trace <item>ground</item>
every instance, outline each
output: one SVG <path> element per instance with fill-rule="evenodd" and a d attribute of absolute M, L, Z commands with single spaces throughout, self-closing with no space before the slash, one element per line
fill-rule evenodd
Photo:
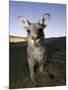
<path fill-rule="evenodd" d="M 36 74 L 35 72 L 37 82 L 39 87 L 57 86 L 61 86 L 66 85 L 66 38 L 64 37 L 59 37 L 57 38 L 50 38 L 45 40 L 45 45 L 47 49 L 47 61 L 45 62 L 44 71 L 43 73 L 40 73 L 37 68 Z M 17 43 L 14 44 L 12 43 L 8 44 L 10 45 L 9 49 L 10 55 L 9 53 L 10 58 L 9 56 L 10 60 L 9 60 L 10 62 L 9 64 L 10 68 L 10 76 L 9 81 L 10 79 L 10 84 L 9 88 L 29 88 L 34 87 L 32 83 L 30 78 L 30 74 L 28 65 L 27 60 L 27 55 L 26 51 L 27 43 L 25 42 L 21 42 Z M 53 75 L 51 77 L 47 74 L 49 73 L 49 74 Z M 47 72 L 48 70 L 48 73 Z"/>

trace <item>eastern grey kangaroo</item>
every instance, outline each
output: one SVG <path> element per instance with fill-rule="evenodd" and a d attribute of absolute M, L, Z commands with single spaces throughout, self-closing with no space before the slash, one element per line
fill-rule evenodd
<path fill-rule="evenodd" d="M 27 41 L 28 42 L 27 49 L 27 57 L 30 71 L 30 75 L 33 83 L 34 83 L 37 81 L 35 80 L 34 67 L 37 62 L 39 65 L 39 71 L 42 72 L 43 71 L 43 67 L 45 59 L 46 59 L 46 55 L 45 44 L 44 43 L 45 41 L 43 29 L 46 27 L 47 27 L 50 17 L 50 15 L 51 14 L 47 13 L 43 15 L 42 15 L 40 19 L 37 23 L 32 23 L 30 22 L 25 18 L 21 16 L 18 17 L 19 20 L 21 25 L 22 26 L 26 29 L 28 33 L 27 38 L 28 36 Z"/>

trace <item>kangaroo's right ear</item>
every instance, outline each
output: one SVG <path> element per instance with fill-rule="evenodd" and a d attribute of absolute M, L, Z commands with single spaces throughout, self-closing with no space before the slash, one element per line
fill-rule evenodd
<path fill-rule="evenodd" d="M 18 18 L 21 25 L 22 26 L 26 29 L 29 27 L 30 23 L 27 19 L 21 16 L 18 17 Z"/>
<path fill-rule="evenodd" d="M 51 16 L 49 13 L 45 13 L 47 14 L 42 15 L 39 22 L 43 27 L 46 27 L 48 24 L 49 20 Z"/>

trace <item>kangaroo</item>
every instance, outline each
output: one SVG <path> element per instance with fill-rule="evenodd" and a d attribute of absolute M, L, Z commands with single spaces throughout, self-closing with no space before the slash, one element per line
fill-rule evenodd
<path fill-rule="evenodd" d="M 43 14 L 40 19 L 37 23 L 32 23 L 30 22 L 25 18 L 21 16 L 18 17 L 19 20 L 21 25 L 22 26 L 26 29 L 28 33 L 27 38 L 28 45 L 27 46 L 27 54 L 28 64 L 29 66 L 31 79 L 34 84 L 36 82 L 35 78 L 35 74 L 34 70 L 35 68 L 34 67 L 37 62 L 39 66 L 39 71 L 42 72 L 43 72 L 43 70 L 44 62 L 46 58 L 46 54 L 45 43 L 44 32 L 43 31 L 45 27 L 47 27 L 49 20 L 51 15 L 48 13 L 44 14 Z"/>

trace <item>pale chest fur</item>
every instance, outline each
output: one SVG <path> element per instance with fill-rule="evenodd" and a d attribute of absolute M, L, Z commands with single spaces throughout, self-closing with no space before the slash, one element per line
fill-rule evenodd
<path fill-rule="evenodd" d="M 37 47 L 33 48 L 29 47 L 27 49 L 28 53 L 28 57 L 32 60 L 35 60 L 39 62 L 43 59 L 44 59 L 45 53 L 45 47 Z"/>

